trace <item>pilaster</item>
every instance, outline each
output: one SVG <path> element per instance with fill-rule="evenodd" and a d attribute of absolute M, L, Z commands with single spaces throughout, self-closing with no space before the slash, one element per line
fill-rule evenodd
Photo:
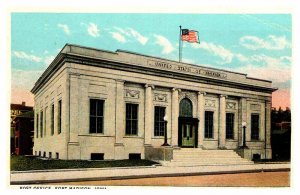
<path fill-rule="evenodd" d="M 69 97 L 70 99 L 70 137 L 69 142 L 78 142 L 78 136 L 79 132 L 78 131 L 79 129 L 78 124 L 80 111 L 79 110 L 79 103 L 80 105 L 79 98 L 80 89 L 79 84 L 79 74 L 70 74 L 70 94 L 73 94 Z M 54 121 L 57 117 L 57 114 L 56 113 Z"/>
<path fill-rule="evenodd" d="M 145 145 L 151 145 L 151 139 L 153 123 L 153 106 L 152 93 L 152 89 L 154 89 L 154 87 L 155 86 L 146 84 L 145 87 L 145 115 L 144 113 L 145 119 Z"/>
<path fill-rule="evenodd" d="M 265 137 L 266 147 L 267 149 L 271 149 L 271 103 L 270 101 L 266 101 L 265 104 L 265 121 L 266 125 L 265 123 L 266 130 L 265 133 L 266 131 Z"/>
<path fill-rule="evenodd" d="M 197 105 L 198 107 L 197 112 L 197 116 L 199 120 L 198 125 L 198 147 L 201 148 L 203 147 L 204 133 L 205 124 L 204 107 L 204 95 L 206 95 L 206 93 L 204 92 L 198 92 L 198 96 L 197 100 L 198 104 Z"/>
<path fill-rule="evenodd" d="M 226 105 L 226 97 L 228 96 L 220 95 L 220 97 L 219 104 L 220 102 L 219 111 L 219 138 L 218 136 L 219 144 L 218 148 L 223 148 L 225 147 L 226 131 L 226 111 L 225 113 Z"/>
<path fill-rule="evenodd" d="M 241 98 L 239 102 L 239 111 L 238 109 L 239 115 L 238 132 L 238 144 L 240 147 L 243 146 L 243 129 L 242 124 L 243 122 L 247 122 L 247 99 L 245 98 Z M 249 128 L 246 128 L 246 132 L 247 130 Z M 247 141 L 247 138 L 246 139 Z"/>
<path fill-rule="evenodd" d="M 125 129 L 124 130 L 125 125 L 124 112 L 125 114 L 124 101 L 124 94 L 123 96 L 124 90 L 124 81 L 120 80 L 116 80 L 116 115 L 115 134 L 115 138 L 116 136 L 115 142 L 116 144 L 121 145 L 123 144 L 123 137 Z"/>
<path fill-rule="evenodd" d="M 174 147 L 178 146 L 178 124 L 179 110 L 179 106 L 178 99 L 179 91 L 180 89 L 173 88 L 172 91 L 172 129 L 171 127 L 172 133 L 172 141 L 171 143 L 173 147 L 176 146 Z"/>
<path fill-rule="evenodd" d="M 124 150 L 123 137 L 125 130 L 125 112 L 124 93 L 124 81 L 120 80 L 116 80 L 116 91 L 115 98 L 116 96 L 115 112 L 115 116 L 116 120 L 115 125 L 115 159 L 124 159 L 125 157 Z"/>

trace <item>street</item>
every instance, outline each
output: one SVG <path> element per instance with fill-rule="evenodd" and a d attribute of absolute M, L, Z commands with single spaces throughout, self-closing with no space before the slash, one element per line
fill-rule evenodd
<path fill-rule="evenodd" d="M 223 187 L 227 186 L 246 187 L 286 187 L 290 186 L 290 172 L 261 172 L 257 173 L 250 173 L 228 174 L 211 175 L 193 176 L 171 177 L 142 178 L 138 179 L 110 180 L 96 181 L 67 182 L 65 183 L 54 183 L 50 185 L 81 185 L 106 186 L 183 186 L 181 187 L 187 186 L 191 187 L 192 186 L 196 187 L 197 186 L 218 186 Z"/>

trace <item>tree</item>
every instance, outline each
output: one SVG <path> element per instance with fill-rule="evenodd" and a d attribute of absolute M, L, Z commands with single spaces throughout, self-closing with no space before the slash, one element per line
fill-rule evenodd
<path fill-rule="evenodd" d="M 277 111 L 276 108 L 272 108 L 271 113 L 271 119 L 272 123 L 279 123 L 284 121 L 286 122 L 290 122 L 291 120 L 291 111 L 289 107 L 285 107 L 287 108 L 283 111 L 281 107 L 279 107 Z"/>

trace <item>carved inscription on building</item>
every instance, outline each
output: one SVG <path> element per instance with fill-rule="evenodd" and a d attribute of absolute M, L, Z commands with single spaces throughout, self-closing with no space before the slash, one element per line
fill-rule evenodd
<path fill-rule="evenodd" d="M 140 95 L 140 91 L 136 90 L 125 89 L 125 94 L 123 95 L 127 98 L 131 98 L 138 99 Z"/>
<path fill-rule="evenodd" d="M 167 94 L 154 93 L 154 101 L 163 102 L 167 102 Z"/>
<path fill-rule="evenodd" d="M 226 109 L 234 109 L 235 111 L 236 107 L 236 103 L 234 102 L 226 102 Z"/>
<path fill-rule="evenodd" d="M 225 79 L 227 78 L 227 74 L 215 71 L 207 70 L 203 70 L 205 69 L 190 66 L 186 65 L 182 65 L 172 64 L 165 62 L 150 60 L 149 59 L 147 65 L 153 67 L 172 71 L 189 73 L 195 75 L 201 75 L 211 77 L 221 78 Z"/>
<path fill-rule="evenodd" d="M 216 107 L 216 100 L 205 99 L 205 106 L 208 107 Z"/>

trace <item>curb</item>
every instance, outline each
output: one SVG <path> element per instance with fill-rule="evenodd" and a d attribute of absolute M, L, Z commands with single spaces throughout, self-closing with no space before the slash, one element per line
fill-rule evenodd
<path fill-rule="evenodd" d="M 93 171 L 97 170 L 118 169 L 132 169 L 149 168 L 154 168 L 162 165 L 154 165 L 156 164 L 149 166 L 143 166 L 121 167 L 112 167 L 94 168 L 83 168 L 65 169 L 55 169 L 39 170 L 35 170 L 17 171 L 13 171 L 9 172 L 12 174 L 25 173 L 35 173 L 50 172 L 54 172 L 71 171 Z"/>
<path fill-rule="evenodd" d="M 201 172 L 181 173 L 164 173 L 160 174 L 144 175 L 134 175 L 122 176 L 102 177 L 83 178 L 63 179 L 44 180 L 24 181 L 11 181 L 10 184 L 13 185 L 18 185 L 39 184 L 53 183 L 70 182 L 89 181 L 93 181 L 114 180 L 134 179 L 147 178 L 166 177 L 170 177 L 191 176 L 212 175 L 226 174 L 230 174 L 249 173 L 270 172 L 285 172 L 290 171 L 290 168 L 267 169 L 266 169 L 261 168 L 263 169 L 250 169 L 246 170 L 230 171 L 226 171 L 206 172 Z"/>

